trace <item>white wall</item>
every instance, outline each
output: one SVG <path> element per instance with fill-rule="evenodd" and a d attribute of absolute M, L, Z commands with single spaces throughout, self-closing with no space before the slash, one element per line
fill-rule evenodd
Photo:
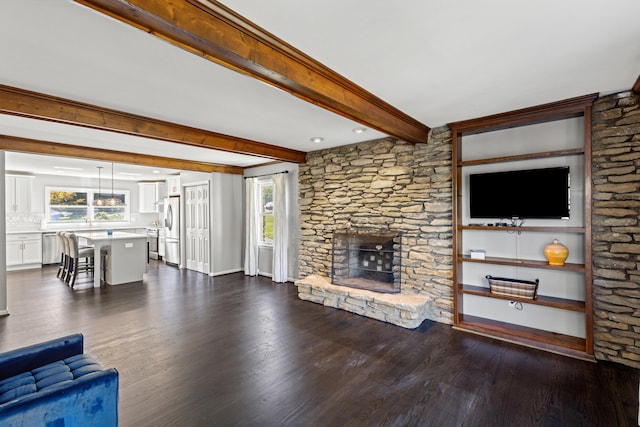
<path fill-rule="evenodd" d="M 213 201 L 211 211 L 212 238 L 211 240 L 213 257 L 212 258 L 212 275 L 224 274 L 243 270 L 243 199 L 242 195 L 243 179 L 241 175 L 212 173 L 213 183 L 211 190 L 211 196 Z"/>
<path fill-rule="evenodd" d="M 298 194 L 299 190 L 298 181 L 298 165 L 294 163 L 283 162 L 266 166 L 258 167 L 244 170 L 244 177 L 253 177 L 287 171 L 289 208 L 288 214 L 289 218 L 289 243 L 288 272 L 289 280 L 297 280 L 298 276 L 298 264 L 300 236 Z M 269 276 L 272 274 L 272 248 L 268 246 L 260 246 L 258 256 L 258 264 L 260 273 Z"/>
<path fill-rule="evenodd" d="M 463 137 L 463 160 L 498 157 L 544 151 L 581 148 L 583 143 L 583 118 L 572 119 Z M 571 250 L 567 263 L 584 263 L 584 243 L 583 234 L 552 232 L 528 232 L 518 233 L 502 231 L 465 230 L 463 240 L 462 252 L 468 254 L 470 249 L 485 249 L 488 256 L 530 259 L 545 261 L 542 249 L 556 237 Z M 524 226 L 584 227 L 584 156 L 568 156 L 463 167 L 461 196 L 463 224 L 497 222 L 490 219 L 479 220 L 469 218 L 468 193 L 469 175 L 473 173 L 566 166 L 570 166 L 571 182 L 570 196 L 571 202 L 570 218 L 566 220 L 527 220 Z M 583 314 L 546 307 L 525 304 L 523 310 L 508 309 L 508 301 L 464 295 L 464 311 L 468 314 L 581 337 L 585 335 Z M 464 263 L 463 274 L 465 284 L 481 286 L 487 286 L 485 275 L 515 278 L 526 280 L 540 279 L 539 294 L 584 301 L 584 274 L 578 273 L 475 263 Z M 504 194 L 506 200 L 510 195 Z"/>
<path fill-rule="evenodd" d="M 7 297 L 6 266 L 6 228 L 5 221 L 0 221 L 0 315 L 8 314 Z M 2 197 L 0 197 L 0 214 L 4 219 L 5 215 L 5 152 L 0 150 L 0 188 L 2 192 Z"/>
<path fill-rule="evenodd" d="M 180 178 L 182 187 L 192 184 L 201 184 L 205 182 L 209 182 L 210 202 L 210 250 L 211 258 L 210 275 L 219 275 L 242 271 L 243 226 L 242 221 L 242 190 L 243 180 L 241 175 L 214 173 L 182 172 Z M 184 259 L 184 253 L 180 256 Z"/>

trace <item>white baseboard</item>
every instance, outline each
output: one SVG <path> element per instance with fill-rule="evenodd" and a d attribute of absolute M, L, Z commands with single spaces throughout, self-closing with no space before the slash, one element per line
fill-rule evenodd
<path fill-rule="evenodd" d="M 8 310 L 0 310 L 0 316 L 5 316 L 10 314 Z"/>
<path fill-rule="evenodd" d="M 219 272 L 215 272 L 209 273 L 209 276 L 215 277 L 213 276 L 219 276 L 223 275 L 230 274 L 243 271 L 243 269 L 241 268 L 236 268 L 238 269 L 233 269 Z"/>
<path fill-rule="evenodd" d="M 273 278 L 273 274 L 271 273 L 262 272 L 258 271 L 257 275 L 270 278 Z M 299 279 L 289 277 L 288 276 L 287 281 L 290 282 L 294 283 Z M 241 269 L 237 271 L 243 271 L 243 269 Z"/>

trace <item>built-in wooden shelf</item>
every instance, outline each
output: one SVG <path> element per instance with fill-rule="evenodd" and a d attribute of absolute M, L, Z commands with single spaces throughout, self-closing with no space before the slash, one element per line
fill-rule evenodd
<path fill-rule="evenodd" d="M 459 286 L 461 293 L 479 296 L 506 300 L 511 301 L 516 301 L 529 304 L 544 306 L 578 312 L 584 312 L 585 308 L 585 303 L 581 301 L 560 298 L 541 295 L 537 295 L 535 299 L 528 299 L 491 293 L 489 288 L 480 286 L 461 284 Z"/>
<path fill-rule="evenodd" d="M 597 94 L 588 95 L 474 119 L 448 123 L 452 132 L 453 192 L 453 252 L 455 256 L 455 265 L 453 271 L 454 295 L 454 328 L 532 347 L 593 361 L 593 310 L 591 234 L 591 220 L 592 204 L 590 188 L 592 184 L 591 161 L 592 106 Z M 465 176 L 473 172 L 469 167 L 481 166 L 477 170 L 497 169 L 491 165 L 534 160 L 536 164 L 545 163 L 545 159 L 557 158 L 561 164 L 562 158 L 577 156 L 572 160 L 583 165 L 580 178 L 575 171 L 574 178 L 582 179 L 585 190 L 581 208 L 575 212 L 582 212 L 581 218 L 572 217 L 578 226 L 563 227 L 561 222 L 548 223 L 560 226 L 517 226 L 509 222 L 507 226 L 486 225 L 489 221 L 480 219 L 473 225 L 475 219 L 466 216 L 464 207 L 467 197 L 463 192 Z M 557 270 L 557 276 L 569 276 L 578 273 L 583 277 L 570 279 L 582 280 L 584 287 L 584 301 L 539 295 L 533 300 L 492 294 L 489 288 L 477 283 L 473 285 L 465 284 L 464 271 L 470 266 L 466 263 L 513 266 L 534 269 Z M 466 237 L 485 237 L 489 239 L 501 230 L 517 236 L 524 232 L 541 233 L 573 233 L 572 240 L 582 240 L 582 264 L 566 263 L 561 266 L 552 266 L 545 260 L 498 257 L 487 257 L 483 259 L 473 259 L 465 253 L 463 241 Z M 465 151 L 481 154 L 481 150 L 470 150 L 470 145 L 463 144 L 463 137 L 569 119 L 581 117 L 583 132 L 581 145 L 572 139 L 554 146 L 548 145 L 551 150 L 532 152 L 537 148 L 525 140 L 503 141 L 504 149 L 481 159 L 465 159 Z M 580 329 L 584 329 L 585 339 L 510 323 L 506 319 L 517 320 L 506 306 L 494 308 L 502 313 L 484 314 L 489 318 L 484 318 L 465 313 L 465 301 L 470 295 L 482 297 L 516 301 L 526 304 L 549 307 L 560 316 L 567 316 L 567 312 L 581 313 L 579 317 L 584 319 Z M 502 254 L 516 256 L 516 251 L 505 248 Z M 528 324 L 536 326 L 536 318 L 528 317 Z M 564 286 L 558 278 L 557 287 Z M 499 322 L 490 317 L 504 319 Z M 486 140 L 492 141 L 490 134 Z"/>
<path fill-rule="evenodd" d="M 460 161 L 456 162 L 458 166 L 469 166 L 485 164 L 497 163 L 526 160 L 546 158 L 570 156 L 571 155 L 584 155 L 584 148 L 577 148 L 575 149 L 568 149 L 564 150 L 548 151 L 525 154 L 509 156 L 478 159 L 474 160 Z"/>
<path fill-rule="evenodd" d="M 493 257 L 487 257 L 484 259 L 472 259 L 469 255 L 462 254 L 458 255 L 458 262 L 468 262 L 490 264 L 506 265 L 513 266 L 535 268 L 564 270 L 581 272 L 585 270 L 584 264 L 569 263 L 559 266 L 550 265 L 547 261 L 533 260 L 511 258 Z"/>
<path fill-rule="evenodd" d="M 477 225 L 459 225 L 458 230 L 482 230 L 516 232 L 546 232 L 569 233 L 585 233 L 585 227 L 564 227 L 542 226 L 499 226 Z"/>
<path fill-rule="evenodd" d="M 561 354 L 592 362 L 595 362 L 595 357 L 590 353 L 585 351 L 586 345 L 586 339 L 542 330 L 465 314 L 461 314 L 459 321 L 453 328 L 482 335 L 543 350 Z"/>

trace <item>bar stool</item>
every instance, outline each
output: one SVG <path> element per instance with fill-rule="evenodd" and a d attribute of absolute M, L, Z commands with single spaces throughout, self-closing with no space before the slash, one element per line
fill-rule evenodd
<path fill-rule="evenodd" d="M 63 269 L 60 278 L 66 283 L 68 283 L 71 276 L 71 259 L 70 244 L 69 240 L 67 236 L 67 232 L 62 231 L 60 234 L 62 245 L 64 260 Z"/>
<path fill-rule="evenodd" d="M 57 273 L 57 277 L 62 279 L 64 277 L 63 274 L 66 270 L 67 260 L 68 262 L 67 255 L 65 249 L 65 243 L 62 236 L 60 231 L 56 231 L 56 247 L 60 254 L 60 260 L 59 267 Z"/>
<path fill-rule="evenodd" d="M 79 247 L 77 236 L 73 233 L 65 233 L 65 236 L 69 244 L 70 268 L 70 273 L 67 277 L 66 281 L 72 288 L 74 287 L 78 272 L 81 271 L 87 274 L 94 274 L 94 265 L 93 261 L 94 251 L 93 247 Z"/>

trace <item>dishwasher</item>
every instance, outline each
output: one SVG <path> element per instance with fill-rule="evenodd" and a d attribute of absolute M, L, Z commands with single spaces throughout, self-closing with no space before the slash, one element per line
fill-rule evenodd
<path fill-rule="evenodd" d="M 42 264 L 45 265 L 52 264 L 56 264 L 60 262 L 60 253 L 57 247 L 57 241 L 56 232 L 50 233 L 42 233 Z"/>

